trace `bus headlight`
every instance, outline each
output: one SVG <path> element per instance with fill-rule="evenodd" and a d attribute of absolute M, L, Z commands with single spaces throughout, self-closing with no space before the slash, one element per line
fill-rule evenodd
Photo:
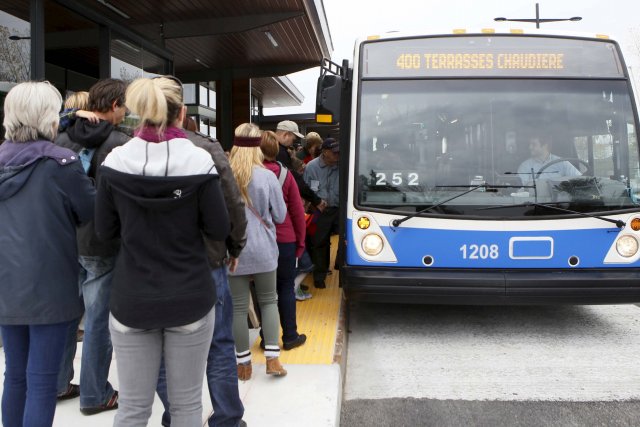
<path fill-rule="evenodd" d="M 383 240 L 378 234 L 367 234 L 362 240 L 362 248 L 365 253 L 370 256 L 375 256 L 379 254 L 382 250 L 384 245 Z"/>
<path fill-rule="evenodd" d="M 638 251 L 639 246 L 636 238 L 630 235 L 624 235 L 619 238 L 616 242 L 616 249 L 619 254 L 624 257 L 631 257 L 635 255 Z"/>

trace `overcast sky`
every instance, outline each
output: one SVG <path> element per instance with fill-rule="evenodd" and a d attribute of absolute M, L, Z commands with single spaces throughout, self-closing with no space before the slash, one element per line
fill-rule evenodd
<path fill-rule="evenodd" d="M 519 28 L 524 29 L 535 28 L 535 24 L 516 22 L 499 23 L 493 21 L 494 17 L 519 18 L 535 18 L 535 1 L 522 0 L 323 0 L 334 48 L 332 58 L 334 62 L 341 63 L 342 59 L 352 59 L 354 43 L 356 38 L 393 31 L 422 32 L 427 33 L 434 30 L 461 28 L 473 29 L 490 28 L 500 29 Z M 541 24 L 541 29 L 578 31 L 595 34 L 606 34 L 620 42 L 626 57 L 627 65 L 631 66 L 633 75 L 640 89 L 640 0 L 540 0 L 540 18 L 567 18 L 581 15 L 582 21 Z M 304 95 L 305 99 L 301 107 L 268 108 L 264 110 L 265 115 L 304 113 L 314 113 L 316 83 L 319 71 L 312 69 L 293 74 L 288 76 Z"/>

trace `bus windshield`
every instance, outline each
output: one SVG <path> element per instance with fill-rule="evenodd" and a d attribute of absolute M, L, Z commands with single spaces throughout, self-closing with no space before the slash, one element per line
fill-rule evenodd
<path fill-rule="evenodd" d="M 564 215 L 555 210 L 537 209 L 532 204 L 550 204 L 580 212 L 608 212 L 639 208 L 640 174 L 637 135 L 628 82 L 622 79 L 513 78 L 505 79 L 422 79 L 414 77 L 402 79 L 365 79 L 361 81 L 357 133 L 356 164 L 356 204 L 364 209 L 411 213 L 450 198 L 477 185 L 478 189 L 439 206 L 426 214 L 507 218 L 521 218 L 525 216 Z"/>

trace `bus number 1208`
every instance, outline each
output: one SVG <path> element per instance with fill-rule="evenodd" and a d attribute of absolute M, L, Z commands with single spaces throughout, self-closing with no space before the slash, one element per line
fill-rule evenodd
<path fill-rule="evenodd" d="M 469 245 L 465 244 L 458 249 L 461 251 L 463 259 L 497 259 L 499 256 L 499 249 L 498 245 L 494 244 L 490 245 L 480 244 L 482 245 L 472 244 Z"/>

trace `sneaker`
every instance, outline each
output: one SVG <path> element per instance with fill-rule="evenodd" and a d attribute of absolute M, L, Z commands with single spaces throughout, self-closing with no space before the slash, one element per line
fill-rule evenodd
<path fill-rule="evenodd" d="M 309 290 L 309 286 L 305 284 L 300 284 L 300 288 L 304 291 L 308 291 Z"/>
<path fill-rule="evenodd" d="M 305 343 L 307 338 L 305 334 L 299 334 L 297 338 L 291 341 L 287 342 L 283 342 L 283 346 L 284 350 L 291 350 L 304 344 Z"/>
<path fill-rule="evenodd" d="M 309 299 L 313 296 L 311 294 L 306 292 L 300 288 L 297 288 L 295 292 L 295 296 L 296 300 L 301 301 L 308 299 Z"/>
<path fill-rule="evenodd" d="M 102 405 L 95 407 L 90 407 L 80 408 L 80 412 L 84 415 L 94 415 L 106 411 L 118 409 L 118 391 L 114 391 L 114 393 L 108 401 Z"/>
<path fill-rule="evenodd" d="M 75 384 L 69 383 L 66 390 L 63 392 L 59 394 L 57 394 L 57 400 L 65 400 L 72 399 L 79 396 L 80 394 L 80 389 L 79 385 Z"/>

